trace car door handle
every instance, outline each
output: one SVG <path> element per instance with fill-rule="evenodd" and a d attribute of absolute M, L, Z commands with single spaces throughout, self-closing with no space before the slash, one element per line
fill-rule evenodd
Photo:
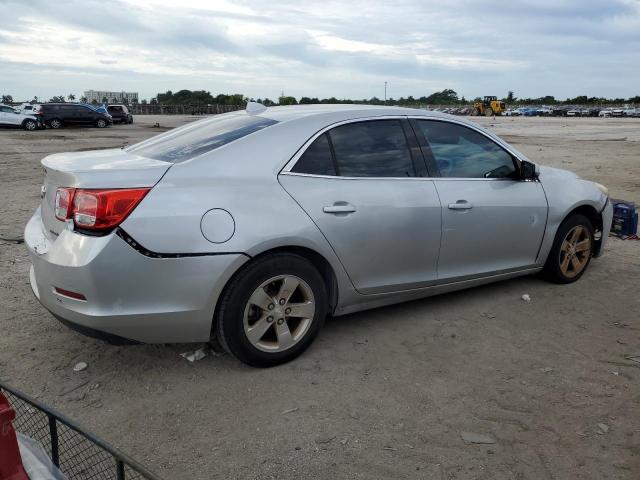
<path fill-rule="evenodd" d="M 329 206 L 323 206 L 323 213 L 336 214 L 346 214 L 356 212 L 355 206 L 348 204 L 336 204 Z"/>
<path fill-rule="evenodd" d="M 473 208 L 472 204 L 465 200 L 459 200 L 455 203 L 450 203 L 448 206 L 449 209 L 456 210 L 467 210 Z"/>

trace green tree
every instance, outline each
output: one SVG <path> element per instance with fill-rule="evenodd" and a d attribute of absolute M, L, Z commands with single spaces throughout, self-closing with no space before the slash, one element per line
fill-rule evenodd
<path fill-rule="evenodd" d="M 507 96 L 504 100 L 509 103 L 514 103 L 516 100 L 516 98 L 513 91 L 508 91 L 508 95 Z"/>
<path fill-rule="evenodd" d="M 13 103 L 13 97 L 10 95 L 2 95 L 2 103 L 5 104 Z"/>
<path fill-rule="evenodd" d="M 70 93 L 67 97 L 67 99 L 71 102 L 73 102 L 76 98 L 74 94 Z"/>
<path fill-rule="evenodd" d="M 102 103 L 106 104 L 107 102 L 108 104 L 108 99 L 105 95 L 102 99 Z"/>
<path fill-rule="evenodd" d="M 279 97 L 279 105 L 294 105 L 298 104 L 298 103 L 295 97 L 289 96 L 283 96 Z"/>
<path fill-rule="evenodd" d="M 83 103 L 87 103 L 87 98 L 86 96 L 82 96 L 80 99 L 80 102 Z"/>
<path fill-rule="evenodd" d="M 440 92 L 436 92 L 426 97 L 425 102 L 427 104 L 435 105 L 458 104 L 459 100 L 457 94 L 454 90 L 450 89 L 446 89 Z"/>

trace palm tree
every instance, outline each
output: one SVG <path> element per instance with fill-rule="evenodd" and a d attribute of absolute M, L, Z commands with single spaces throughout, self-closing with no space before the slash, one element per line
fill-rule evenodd
<path fill-rule="evenodd" d="M 74 94 L 70 93 L 67 97 L 67 99 L 71 102 L 73 102 L 75 99 L 76 98 Z"/>

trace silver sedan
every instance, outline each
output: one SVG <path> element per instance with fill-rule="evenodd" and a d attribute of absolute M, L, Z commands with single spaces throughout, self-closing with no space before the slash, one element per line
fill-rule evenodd
<path fill-rule="evenodd" d="M 501 139 L 470 122 L 443 114 L 403 108 L 350 105 L 267 107 L 250 103 L 245 111 L 211 117 L 165 133 L 127 148 L 51 155 L 41 160 L 45 171 L 41 205 L 26 226 L 25 239 L 32 260 L 31 285 L 40 302 L 63 323 L 86 334 L 117 342 L 202 342 L 215 338 L 225 349 L 249 365 L 268 366 L 291 360 L 305 350 L 317 335 L 327 315 L 339 315 L 543 271 L 550 281 L 572 283 L 583 275 L 592 257 L 601 255 L 613 215 L 606 188 L 566 171 L 536 165 Z"/>

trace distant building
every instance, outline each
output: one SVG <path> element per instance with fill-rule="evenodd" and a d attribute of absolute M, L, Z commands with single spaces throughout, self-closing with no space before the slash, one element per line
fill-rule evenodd
<path fill-rule="evenodd" d="M 100 91 L 90 90 L 84 92 L 84 97 L 86 97 L 88 103 L 95 101 L 98 103 L 103 103 L 105 98 L 107 103 L 127 103 L 129 104 L 138 103 L 138 92 L 126 92 Z"/>

